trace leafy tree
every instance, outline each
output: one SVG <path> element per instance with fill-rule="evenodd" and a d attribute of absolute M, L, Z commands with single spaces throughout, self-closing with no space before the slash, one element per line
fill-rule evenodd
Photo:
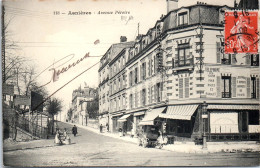
<path fill-rule="evenodd" d="M 98 117 L 99 105 L 99 100 L 97 95 L 94 100 L 90 102 L 87 103 L 87 111 L 89 115 L 89 119 L 90 118 L 96 119 Z"/>
<path fill-rule="evenodd" d="M 46 104 L 47 104 L 47 108 L 46 106 L 47 111 L 52 117 L 52 135 L 54 132 L 54 116 L 60 112 L 62 111 L 62 101 L 56 98 L 51 98 L 53 99 L 49 99 Z"/>

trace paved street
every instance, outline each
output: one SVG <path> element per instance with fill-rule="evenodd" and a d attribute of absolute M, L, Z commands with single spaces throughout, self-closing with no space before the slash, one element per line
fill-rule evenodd
<path fill-rule="evenodd" d="M 226 153 L 204 154 L 193 154 L 179 153 L 163 150 L 151 148 L 146 148 L 140 147 L 135 144 L 123 141 L 122 140 L 109 137 L 94 133 L 90 131 L 80 128 L 78 128 L 79 135 L 76 137 L 71 137 L 72 143 L 71 145 L 53 146 L 42 148 L 35 148 L 20 150 L 12 150 L 4 152 L 4 164 L 7 166 L 254 166 L 259 165 L 259 153 Z M 70 131 L 72 126 L 64 123 L 59 123 L 59 126 L 68 128 Z M 50 140 L 46 140 L 46 144 L 52 144 Z"/>

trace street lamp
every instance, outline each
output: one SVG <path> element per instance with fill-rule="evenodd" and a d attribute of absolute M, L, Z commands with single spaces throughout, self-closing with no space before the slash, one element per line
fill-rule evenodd
<path fill-rule="evenodd" d="M 202 105 L 202 112 L 203 126 L 203 149 L 206 149 L 207 148 L 206 139 L 206 131 L 205 130 L 206 126 L 205 122 L 208 117 L 207 110 L 207 106 L 208 106 L 205 100 Z"/>

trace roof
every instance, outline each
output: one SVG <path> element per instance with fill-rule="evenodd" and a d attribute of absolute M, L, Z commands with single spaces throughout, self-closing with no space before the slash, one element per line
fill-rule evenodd
<path fill-rule="evenodd" d="M 259 5 L 258 7 L 259 1 L 257 0 L 241 0 L 239 3 L 238 8 L 247 9 L 259 9 Z"/>

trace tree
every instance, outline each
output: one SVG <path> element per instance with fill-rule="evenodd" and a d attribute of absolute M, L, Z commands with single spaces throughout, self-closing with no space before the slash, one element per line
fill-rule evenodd
<path fill-rule="evenodd" d="M 47 106 L 46 108 L 48 113 L 51 115 L 52 119 L 52 127 L 51 131 L 53 135 L 54 132 L 54 116 L 60 112 L 62 111 L 62 101 L 56 98 L 51 98 L 53 99 L 49 98 L 51 99 L 47 100 Z"/>
<path fill-rule="evenodd" d="M 97 119 L 96 118 L 98 117 L 99 105 L 99 100 L 97 95 L 93 101 L 87 103 L 87 111 L 89 114 L 89 118 Z"/>

